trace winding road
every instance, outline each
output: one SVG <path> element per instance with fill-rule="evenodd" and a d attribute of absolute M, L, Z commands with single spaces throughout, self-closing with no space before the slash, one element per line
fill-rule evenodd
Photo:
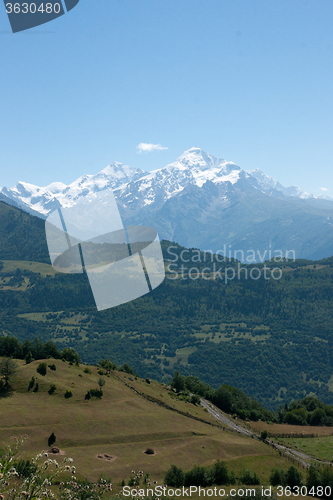
<path fill-rule="evenodd" d="M 200 401 L 201 405 L 215 418 L 227 427 L 245 436 L 260 440 L 260 437 L 249 430 L 235 423 L 232 419 L 228 417 L 220 410 L 210 402 L 202 398 Z M 303 467 L 308 468 L 312 460 L 317 462 L 321 464 L 332 465 L 331 462 L 326 461 L 315 458 L 304 453 L 293 449 L 283 445 L 277 444 L 269 438 L 264 441 L 267 445 L 272 446 L 276 450 L 281 453 L 290 457 L 300 463 Z"/>

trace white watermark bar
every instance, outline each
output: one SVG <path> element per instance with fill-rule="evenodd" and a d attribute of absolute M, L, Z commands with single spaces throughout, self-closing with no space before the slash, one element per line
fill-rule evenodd
<path fill-rule="evenodd" d="M 125 497 L 136 498 L 134 497 L 147 498 L 151 497 L 155 498 L 172 497 L 189 498 L 194 495 L 197 497 L 219 498 L 228 497 L 244 497 L 244 498 L 260 496 L 272 496 L 272 487 L 250 488 L 246 487 L 242 488 L 233 488 L 227 490 L 219 486 L 205 488 L 198 486 L 178 487 L 160 486 L 156 486 L 153 488 L 137 488 L 129 486 L 124 486 L 120 494 Z"/>

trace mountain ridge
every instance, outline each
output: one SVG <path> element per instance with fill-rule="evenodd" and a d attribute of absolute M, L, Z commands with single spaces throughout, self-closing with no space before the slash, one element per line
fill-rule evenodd
<path fill-rule="evenodd" d="M 193 183 L 201 187 L 208 180 L 217 183 L 226 182 L 235 183 L 240 179 L 251 179 L 251 184 L 264 191 L 273 189 L 282 193 L 287 196 L 298 197 L 305 199 L 314 199 L 318 198 L 301 190 L 296 186 L 284 187 L 276 180 L 268 176 L 258 169 L 247 171 L 242 169 L 234 163 L 220 158 L 215 157 L 196 147 L 192 147 L 171 163 L 162 168 L 147 172 L 143 170 L 134 168 L 118 162 L 113 162 L 96 174 L 84 174 L 68 185 L 57 181 L 43 187 L 37 186 L 20 180 L 15 186 L 9 188 L 5 187 L 0 190 L 1 193 L 19 204 L 22 203 L 22 209 L 26 205 L 44 215 L 50 212 L 51 208 L 49 202 L 54 199 L 58 200 L 61 206 L 70 206 L 82 195 L 87 194 L 87 190 L 94 192 L 109 188 L 126 192 L 126 184 L 135 183 L 140 180 L 147 184 L 156 177 L 160 182 L 162 174 L 167 177 L 177 172 L 180 179 L 173 192 L 166 190 L 167 199 L 183 189 L 187 183 Z M 42 197 L 47 198 L 43 205 Z M 328 199 L 328 197 L 321 196 L 320 198 Z M 190 171 L 192 175 L 185 171 Z M 183 171 L 183 176 L 179 175 Z M 202 175 L 204 171 L 207 175 Z"/>
<path fill-rule="evenodd" d="M 332 254 L 333 220 L 333 200 L 311 195 L 294 186 L 286 187 L 257 169 L 250 173 L 232 162 L 213 156 L 194 146 L 185 152 L 173 162 L 160 169 L 148 172 L 114 162 L 95 175 L 84 175 L 69 185 L 56 182 L 42 188 L 21 182 L 11 189 L 3 188 L 1 193 L 26 211 L 36 210 L 44 218 L 56 208 L 73 206 L 81 197 L 112 188 L 124 225 L 148 225 L 158 230 L 160 238 L 174 240 L 183 246 L 220 251 L 227 245 L 237 251 L 246 252 L 251 248 L 262 253 L 270 245 L 284 253 L 292 249 L 298 258 L 319 259 Z"/>

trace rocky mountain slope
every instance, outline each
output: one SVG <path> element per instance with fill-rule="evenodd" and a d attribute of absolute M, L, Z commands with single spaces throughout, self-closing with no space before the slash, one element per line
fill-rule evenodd
<path fill-rule="evenodd" d="M 3 188 L 1 193 L 26 210 L 34 210 L 44 217 L 59 206 L 70 207 L 82 197 L 103 190 L 110 189 L 114 191 L 124 223 L 128 225 L 145 224 L 156 228 L 161 238 L 173 240 L 185 246 L 222 252 L 232 256 L 237 252 L 237 258 L 247 262 L 261 260 L 259 256 L 271 251 L 273 256 L 294 255 L 298 258 L 318 259 L 329 256 L 333 253 L 333 199 L 317 198 L 295 186 L 285 187 L 259 170 L 249 172 L 230 162 L 212 156 L 198 148 L 193 148 L 183 153 L 176 161 L 163 168 L 148 173 L 119 163 L 113 163 L 97 174 L 83 176 L 68 186 L 57 181 L 43 188 L 22 182 L 11 188 Z"/>

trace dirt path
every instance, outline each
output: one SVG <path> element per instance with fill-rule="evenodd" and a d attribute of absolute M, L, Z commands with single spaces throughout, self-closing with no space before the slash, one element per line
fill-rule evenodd
<path fill-rule="evenodd" d="M 224 425 L 243 435 L 260 440 L 259 436 L 255 434 L 251 431 L 237 424 L 220 410 L 210 402 L 202 398 L 200 401 L 201 405 L 215 418 L 221 422 Z M 295 460 L 303 466 L 303 467 L 308 468 L 312 460 L 322 464 L 331 465 L 331 463 L 323 460 L 318 459 L 314 457 L 309 456 L 302 452 L 293 449 L 283 445 L 279 445 L 270 439 L 266 439 L 264 442 L 272 447 L 279 452 Z"/>

